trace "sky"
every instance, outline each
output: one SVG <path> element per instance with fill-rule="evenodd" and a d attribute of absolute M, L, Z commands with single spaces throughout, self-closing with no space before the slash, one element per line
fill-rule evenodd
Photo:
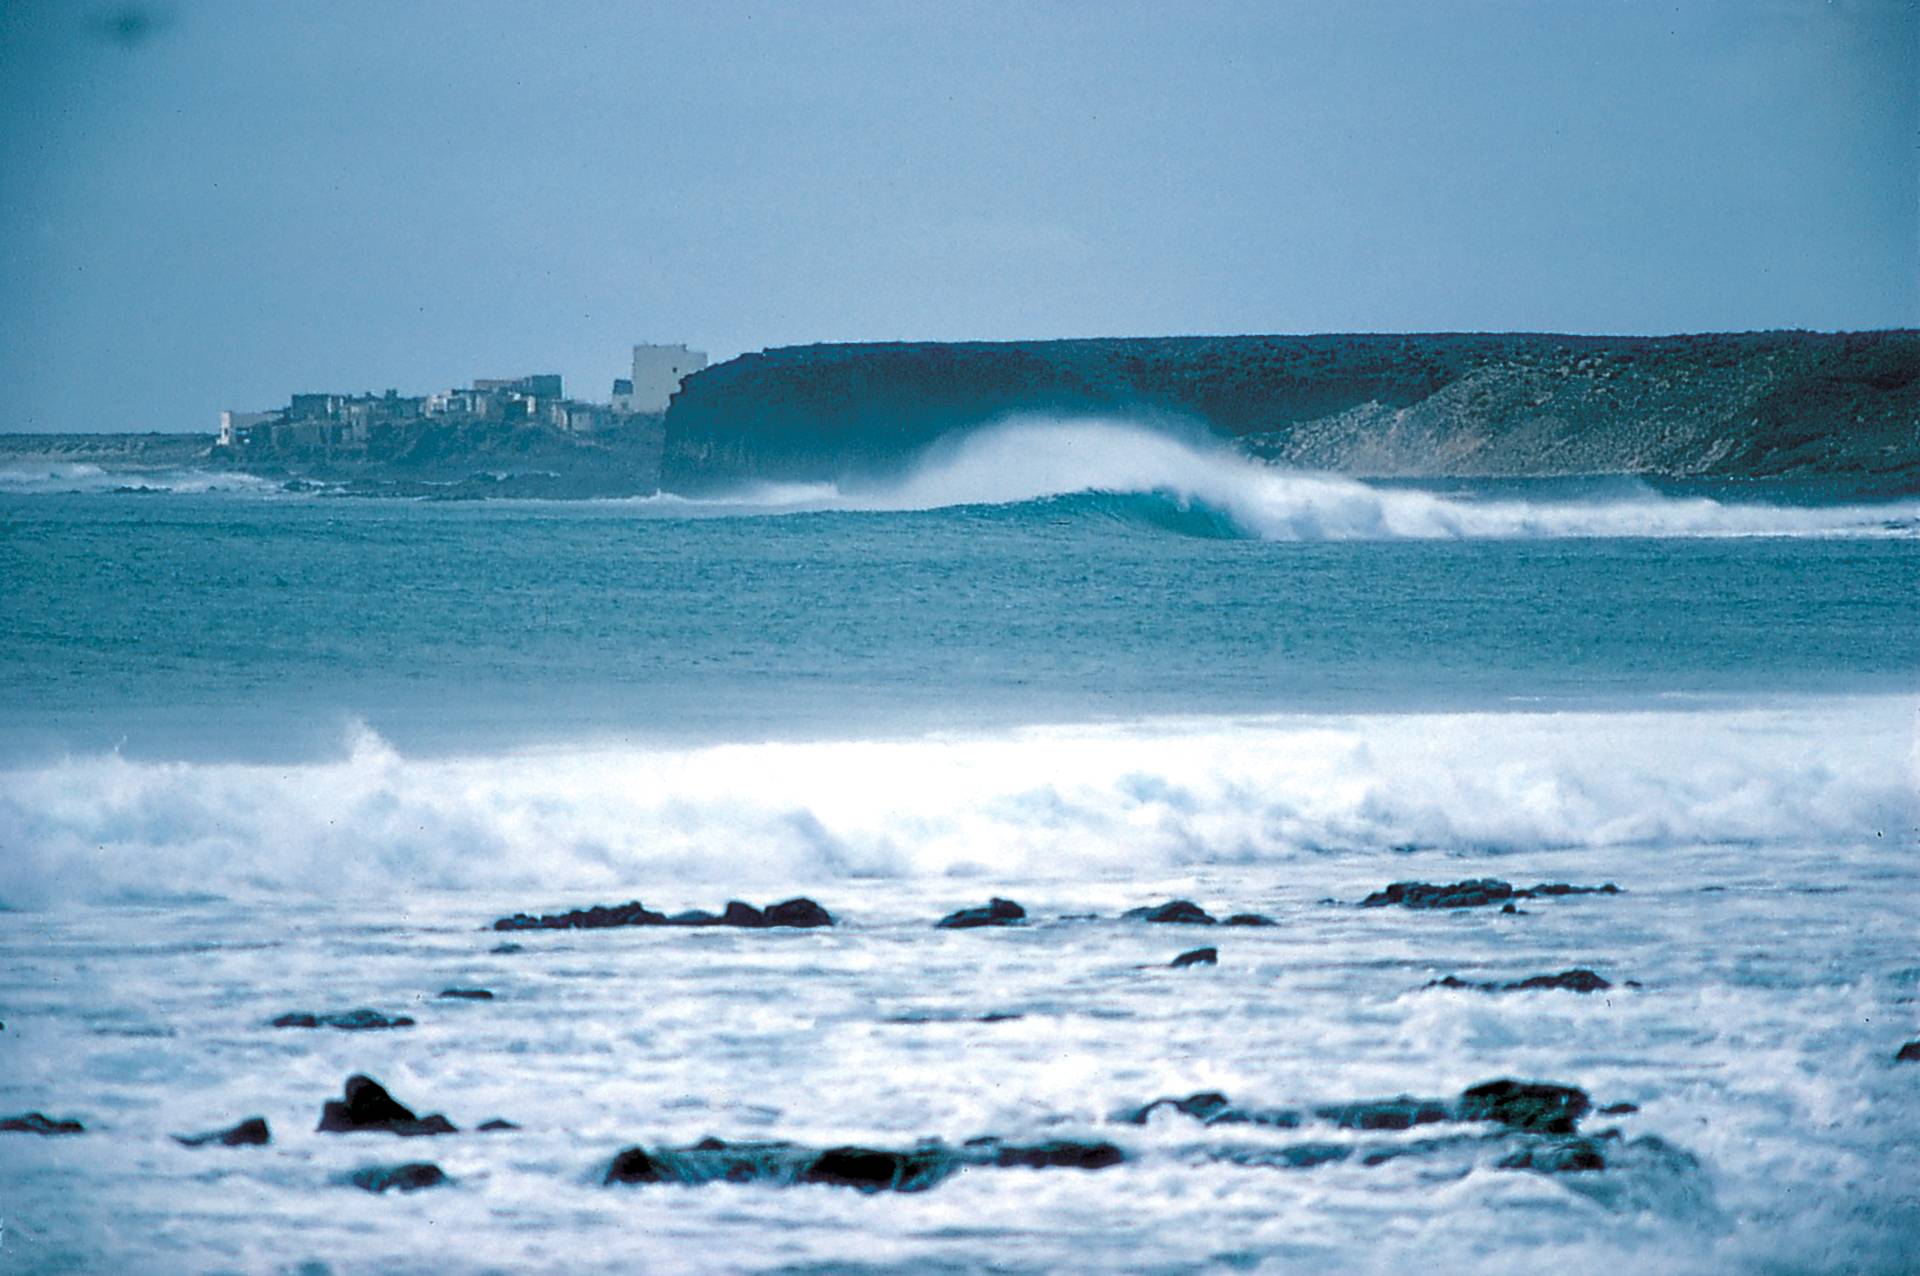
<path fill-rule="evenodd" d="M 479 377 L 560 371 L 571 394 L 604 400 L 634 341 L 686 342 L 717 357 L 807 342 L 1338 331 L 1531 330 L 1603 333 L 1920 326 L 1920 4 L 1909 0 L 1605 0 L 1006 2 L 621 3 L 387 0 L 0 0 L 0 431 L 213 430 L 220 409 L 278 407 L 296 390 L 438 390 Z"/>

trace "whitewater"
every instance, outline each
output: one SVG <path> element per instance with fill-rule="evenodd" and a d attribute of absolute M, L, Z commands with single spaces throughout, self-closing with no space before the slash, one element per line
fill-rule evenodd
<path fill-rule="evenodd" d="M 1137 496 L 1169 504 L 1179 511 L 1213 514 L 1227 534 L 1282 541 L 1545 537 L 1836 536 L 1920 536 L 1920 500 L 1807 505 L 1730 501 L 1665 494 L 1644 483 L 1614 482 L 1587 498 L 1507 499 L 1459 490 L 1441 492 L 1373 485 L 1343 476 L 1277 469 L 1257 462 L 1222 444 L 1119 420 L 1021 416 L 942 441 L 901 476 L 834 483 L 750 485 L 736 492 L 691 501 L 668 494 L 634 501 L 679 515 L 849 511 L 910 512 L 970 506 L 1014 506 L 1082 495 Z"/>
<path fill-rule="evenodd" d="M 958 437 L 904 472 L 691 498 L 438 502 L 290 490 L 213 471 L 19 466 L 0 481 L 0 1118 L 38 1111 L 81 1134 L 0 1133 L 0 1268 L 27 1271 L 565 1271 L 590 1263 L 690 1272 L 1471 1271 L 1904 1272 L 1920 1267 L 1920 1066 L 1894 1056 L 1920 1033 L 1920 734 L 1920 505 L 1756 484 L 1584 480 L 1391 483 L 1272 470 L 1207 441 L 1129 421 L 1026 418 Z M 689 1157 L 708 1138 L 772 1161 L 846 1146 L 961 1158 L 925 1191 L 869 1191 L 736 1169 L 740 1181 L 605 1183 L 623 1149 Z M 833 926 L 493 930 L 495 919 L 638 901 L 661 912 L 812 898 Z M 1463 1091 L 1502 1078 L 1576 1086 L 1592 1103 L 1572 1135 L 1456 1120 Z M 352 1073 L 460 1129 L 434 1138 L 315 1130 Z M 1363 905 L 1391 883 L 1479 880 L 1521 891 L 1459 909 Z M 1273 925 L 1160 924 L 1125 914 L 1176 899 Z M 994 1162 L 992 1148 L 1109 1147 L 1096 1168 Z M 446 1181 L 421 1192 L 362 1190 L 356 1173 L 428 1161 Z M 998 896 L 1022 905 L 1021 925 L 954 931 L 933 923 Z M 276 1018 L 366 1010 L 411 1022 L 381 1029 L 274 1028 Z M 1326 1115 L 1405 1097 L 1445 1116 L 1406 1127 Z M 272 1127 L 264 1147 L 179 1144 L 255 1115 Z M 1211 1094 L 1256 1119 L 1211 1120 L 1158 1100 Z M 1597 991 L 1507 986 L 1578 968 L 1605 982 Z"/>

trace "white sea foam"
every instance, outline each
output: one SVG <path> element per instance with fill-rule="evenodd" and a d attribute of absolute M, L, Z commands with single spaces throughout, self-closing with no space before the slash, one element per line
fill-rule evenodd
<path fill-rule="evenodd" d="M 1920 500 L 1863 505 L 1789 506 L 1670 496 L 1642 486 L 1629 495 L 1587 499 L 1473 499 L 1266 466 L 1220 445 L 1201 444 L 1125 421 L 1021 417 L 945 442 L 904 478 L 877 484 L 760 484 L 709 500 L 663 497 L 647 502 L 658 513 L 754 514 L 832 510 L 911 511 L 974 505 L 1011 505 L 1082 493 L 1158 495 L 1190 508 L 1219 511 L 1248 536 L 1272 540 L 1332 540 L 1575 537 L 1920 536 Z"/>
<path fill-rule="evenodd" d="M 1166 720 L 889 741 L 769 742 L 680 749 L 593 745 L 470 758 L 408 758 L 362 728 L 338 759 L 297 766 L 157 763 L 94 755 L 0 774 L 0 900 L 11 905 L 199 893 L 380 893 L 413 886 L 587 892 L 665 881 L 798 884 L 870 876 L 1109 877 L 1409 847 L 1482 855 L 1552 848 L 1846 842 L 1908 836 L 1917 824 L 1912 703 L 1902 698 L 1873 698 L 1743 710 L 1540 714 L 1512 713 Z"/>
<path fill-rule="evenodd" d="M 244 473 L 183 467 L 140 468 L 136 467 L 111 468 L 91 463 L 22 458 L 0 469 L 0 493 L 36 494 L 83 493 L 107 493 L 125 490 L 190 494 L 210 492 L 239 493 L 262 493 L 280 490 L 278 482 Z"/>

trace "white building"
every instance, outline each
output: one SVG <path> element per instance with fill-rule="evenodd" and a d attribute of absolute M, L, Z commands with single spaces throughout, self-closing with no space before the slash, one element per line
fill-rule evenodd
<path fill-rule="evenodd" d="M 256 426 L 278 421 L 283 414 L 276 412 L 254 412 L 234 410 L 223 410 L 220 414 L 218 442 L 221 447 L 235 446 L 239 434 Z"/>
<path fill-rule="evenodd" d="M 643 344 L 633 346 L 631 386 L 613 396 L 613 409 L 621 413 L 663 413 L 686 377 L 706 367 L 709 360 L 705 352 L 693 350 L 682 344 L 668 345 Z"/>

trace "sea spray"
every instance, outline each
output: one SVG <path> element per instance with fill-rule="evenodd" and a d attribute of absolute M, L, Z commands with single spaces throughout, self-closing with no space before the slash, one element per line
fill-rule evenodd
<path fill-rule="evenodd" d="M 18 908 L 65 898 L 101 900 L 283 891 L 324 896 L 385 895 L 411 887 L 594 891 L 663 879 L 738 889 L 875 877 L 1105 877 L 1411 848 L 1496 856 L 1543 848 L 1639 846 L 1651 855 L 1695 843 L 1864 842 L 1915 825 L 1910 700 L 1887 696 L 1769 708 L 1679 712 L 1481 713 L 1154 719 L 892 740 L 813 740 L 679 748 L 592 742 L 471 757 L 407 757 L 362 727 L 336 759 L 295 765 L 148 763 L 105 754 L 0 772 L 0 838 L 10 849 L 0 876 L 0 901 Z"/>
<path fill-rule="evenodd" d="M 633 503 L 651 513 L 684 516 L 842 511 L 909 512 L 968 506 L 1019 506 L 1083 494 L 1131 495 L 1214 517 L 1196 525 L 1202 535 L 1223 524 L 1250 538 L 1279 541 L 1431 539 L 1920 535 L 1920 500 L 1868 505 L 1800 505 L 1740 503 L 1667 495 L 1638 484 L 1625 493 L 1581 499 L 1519 499 L 1443 494 L 1402 486 L 1382 486 L 1343 476 L 1280 469 L 1260 463 L 1220 442 L 1117 419 L 1055 419 L 1021 416 L 942 442 L 903 478 L 862 483 L 753 484 L 724 495 L 695 499 L 667 494 Z M 1191 521 L 1173 520 L 1176 531 L 1197 529 Z M 1142 516 L 1150 521 L 1169 521 L 1150 508 Z"/>

